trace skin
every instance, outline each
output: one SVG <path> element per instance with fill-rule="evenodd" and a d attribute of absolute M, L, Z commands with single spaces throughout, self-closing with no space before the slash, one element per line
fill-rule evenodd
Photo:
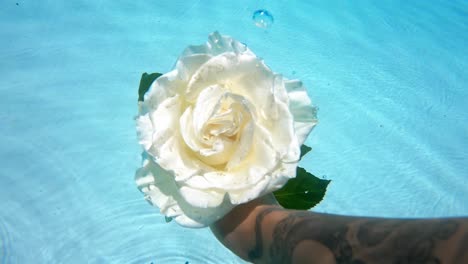
<path fill-rule="evenodd" d="M 278 205 L 272 194 L 236 207 L 229 213 L 210 227 L 212 231 L 219 241 L 244 260 L 255 263 L 325 263 L 351 263 L 355 264 L 374 263 L 468 263 L 468 218 L 412 219 L 398 219 L 343 216 L 285 209 Z"/>

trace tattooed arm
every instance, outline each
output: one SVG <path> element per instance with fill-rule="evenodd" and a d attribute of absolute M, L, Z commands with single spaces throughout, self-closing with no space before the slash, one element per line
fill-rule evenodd
<path fill-rule="evenodd" d="M 221 242 L 236 254 L 245 260 L 256 263 L 357 263 L 468 263 L 468 218 L 422 219 L 392 219 L 382 218 L 352 217 L 317 213 L 306 211 L 287 210 L 278 205 L 272 196 L 267 196 L 237 207 L 223 218 L 211 226 L 212 231 Z"/>

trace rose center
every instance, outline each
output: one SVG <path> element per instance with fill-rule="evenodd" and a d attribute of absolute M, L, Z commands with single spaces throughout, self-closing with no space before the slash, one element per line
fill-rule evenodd
<path fill-rule="evenodd" d="M 255 109 L 243 96 L 229 92 L 223 85 L 213 85 L 202 90 L 198 96 L 195 105 L 187 107 L 179 120 L 181 135 L 186 145 L 199 160 L 208 165 L 215 167 L 220 170 L 233 168 L 239 164 L 245 156 L 249 153 L 254 129 L 254 119 Z"/>
<path fill-rule="evenodd" d="M 212 113 L 201 129 L 200 140 L 204 148 L 199 151 L 199 158 L 206 163 L 212 165 L 221 165 L 227 163 L 235 150 L 241 134 L 240 132 L 247 121 L 249 116 L 245 108 L 235 95 L 227 93 L 225 93 L 220 99 L 216 105 L 212 110 Z"/>

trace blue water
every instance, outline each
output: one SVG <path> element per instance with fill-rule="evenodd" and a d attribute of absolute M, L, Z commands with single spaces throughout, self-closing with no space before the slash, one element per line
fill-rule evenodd
<path fill-rule="evenodd" d="M 274 70 L 290 78 L 300 78 L 306 85 L 314 102 L 319 106 L 319 124 L 306 142 L 314 149 L 301 164 L 318 176 L 333 180 L 325 199 L 315 210 L 329 213 L 399 217 L 426 217 L 468 215 L 468 71 L 468 1 L 174 1 L 109 1 L 4 0 L 0 5 L 0 263 L 186 263 L 243 263 L 216 241 L 208 229 L 194 230 L 182 228 L 173 223 L 166 224 L 163 217 L 143 200 L 133 181 L 134 172 L 140 163 L 140 149 L 136 142 L 133 117 L 136 113 L 137 89 L 141 73 L 145 71 L 168 71 L 186 45 L 204 43 L 209 33 L 218 30 L 244 42 Z M 274 17 L 274 23 L 266 29 L 256 27 L 251 15 L 258 9 L 267 9 Z"/>

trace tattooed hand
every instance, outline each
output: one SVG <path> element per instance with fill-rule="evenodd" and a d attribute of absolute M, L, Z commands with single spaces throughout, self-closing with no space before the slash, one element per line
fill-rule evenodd
<path fill-rule="evenodd" d="M 211 226 L 213 233 L 224 245 L 246 261 L 257 263 L 285 264 L 290 263 L 445 263 L 468 263 L 468 218 L 424 219 L 393 219 L 343 216 L 317 213 L 306 211 L 287 210 L 278 205 L 272 195 L 269 195 L 237 207 L 222 219 Z"/>

